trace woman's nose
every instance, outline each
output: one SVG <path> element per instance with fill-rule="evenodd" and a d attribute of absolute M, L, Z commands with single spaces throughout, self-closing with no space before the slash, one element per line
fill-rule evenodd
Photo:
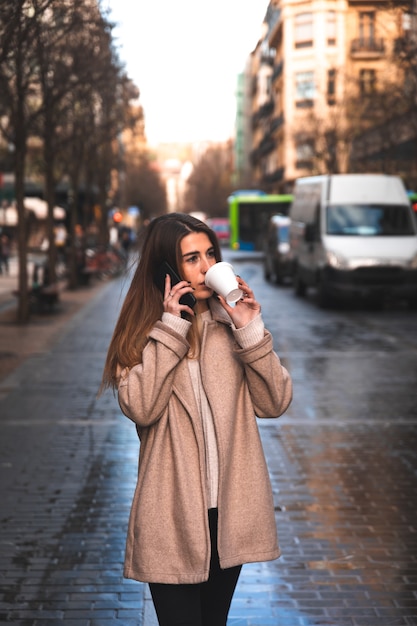
<path fill-rule="evenodd" d="M 206 273 L 212 264 L 209 259 L 206 258 L 202 260 L 201 269 L 202 273 L 205 274 L 207 274 Z"/>

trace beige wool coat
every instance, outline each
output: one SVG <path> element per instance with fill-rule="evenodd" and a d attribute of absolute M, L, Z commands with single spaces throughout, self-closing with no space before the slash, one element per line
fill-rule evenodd
<path fill-rule="evenodd" d="M 187 364 L 188 341 L 166 324 L 157 322 L 151 332 L 140 364 L 122 372 L 118 393 L 119 404 L 124 414 L 135 422 L 140 440 L 138 479 L 131 510 L 126 546 L 124 576 L 144 582 L 177 583 L 198 583 L 208 580 L 210 557 L 210 540 L 208 522 L 205 465 L 205 446 L 202 426 Z M 274 351 L 271 334 L 265 330 L 263 340 L 249 349 L 241 349 L 235 340 L 230 317 L 216 300 L 210 299 L 213 320 L 204 323 L 200 363 L 203 385 L 213 414 L 219 457 L 218 526 L 218 549 L 221 567 L 226 568 L 245 563 L 272 560 L 279 556 L 272 490 L 256 419 L 280 416 L 287 408 L 292 398 L 292 383 L 289 375 Z"/>

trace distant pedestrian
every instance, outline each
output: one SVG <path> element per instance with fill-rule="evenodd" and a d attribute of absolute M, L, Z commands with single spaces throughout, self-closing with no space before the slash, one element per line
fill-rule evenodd
<path fill-rule="evenodd" d="M 62 222 L 56 226 L 54 230 L 55 244 L 57 252 L 57 259 L 59 263 L 65 263 L 66 259 L 66 252 L 65 252 L 68 239 L 68 235 L 67 230 L 64 224 Z"/>
<path fill-rule="evenodd" d="M 4 268 L 4 273 L 9 275 L 9 269 L 10 247 L 10 239 L 6 233 L 1 233 L 0 238 L 0 274 L 3 274 L 3 266 Z"/>
<path fill-rule="evenodd" d="M 120 234 L 120 244 L 121 252 L 124 262 L 127 263 L 131 246 L 132 241 L 131 238 L 131 233 L 129 229 L 123 228 Z"/>
<path fill-rule="evenodd" d="M 122 307 L 107 354 L 102 387 L 117 389 L 120 408 L 135 424 L 141 442 L 138 480 L 130 515 L 125 558 L 125 577 L 149 583 L 160 626 L 225 626 L 230 605 L 243 563 L 274 560 L 279 556 L 272 490 L 257 424 L 256 417 L 278 417 L 289 407 L 292 394 L 291 379 L 273 349 L 272 335 L 264 328 L 260 306 L 248 284 L 238 277 L 242 298 L 233 307 L 204 284 L 207 269 L 222 259 L 216 235 L 206 224 L 189 215 L 174 213 L 155 218 L 146 229 L 139 263 Z M 166 260 L 182 279 L 175 285 L 167 274 L 162 294 L 155 281 L 155 270 Z M 194 309 L 180 301 L 192 292 L 196 300 Z"/>

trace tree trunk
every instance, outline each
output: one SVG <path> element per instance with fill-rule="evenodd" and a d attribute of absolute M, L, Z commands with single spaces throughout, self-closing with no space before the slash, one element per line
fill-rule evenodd
<path fill-rule="evenodd" d="M 16 141 L 15 180 L 15 190 L 18 218 L 18 261 L 19 265 L 18 286 L 18 297 L 17 320 L 20 323 L 26 323 L 30 315 L 27 266 L 28 258 L 27 253 L 28 229 L 28 223 L 24 205 L 24 184 L 25 162 L 25 140 L 23 132 L 17 130 Z"/>
<path fill-rule="evenodd" d="M 54 217 L 53 213 L 55 204 L 55 182 L 53 172 L 53 162 L 50 149 L 45 148 L 45 176 L 46 200 L 48 205 L 47 222 L 47 236 L 49 244 L 48 251 L 48 272 L 49 282 L 52 284 L 56 282 L 56 268 L 57 252 L 55 243 L 54 226 Z"/>
<path fill-rule="evenodd" d="M 70 217 L 69 228 L 69 237 L 70 245 L 68 263 L 69 264 L 68 271 L 68 285 L 69 289 L 77 289 L 79 282 L 78 271 L 76 239 L 77 212 L 78 202 L 78 180 L 75 178 L 70 181 L 70 189 L 68 193 L 68 205 Z"/>

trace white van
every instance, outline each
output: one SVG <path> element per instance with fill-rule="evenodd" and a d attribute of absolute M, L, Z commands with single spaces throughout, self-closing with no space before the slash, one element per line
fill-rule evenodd
<path fill-rule="evenodd" d="M 379 305 L 386 297 L 405 298 L 411 306 L 417 306 L 417 226 L 404 185 L 399 177 L 379 174 L 342 174 L 301 178 L 296 180 L 289 215 L 291 219 L 290 232 L 290 242 L 293 259 L 293 279 L 296 295 L 303 296 L 308 286 L 317 287 L 319 302 L 323 306 L 329 305 L 336 297 L 364 297 Z"/>

